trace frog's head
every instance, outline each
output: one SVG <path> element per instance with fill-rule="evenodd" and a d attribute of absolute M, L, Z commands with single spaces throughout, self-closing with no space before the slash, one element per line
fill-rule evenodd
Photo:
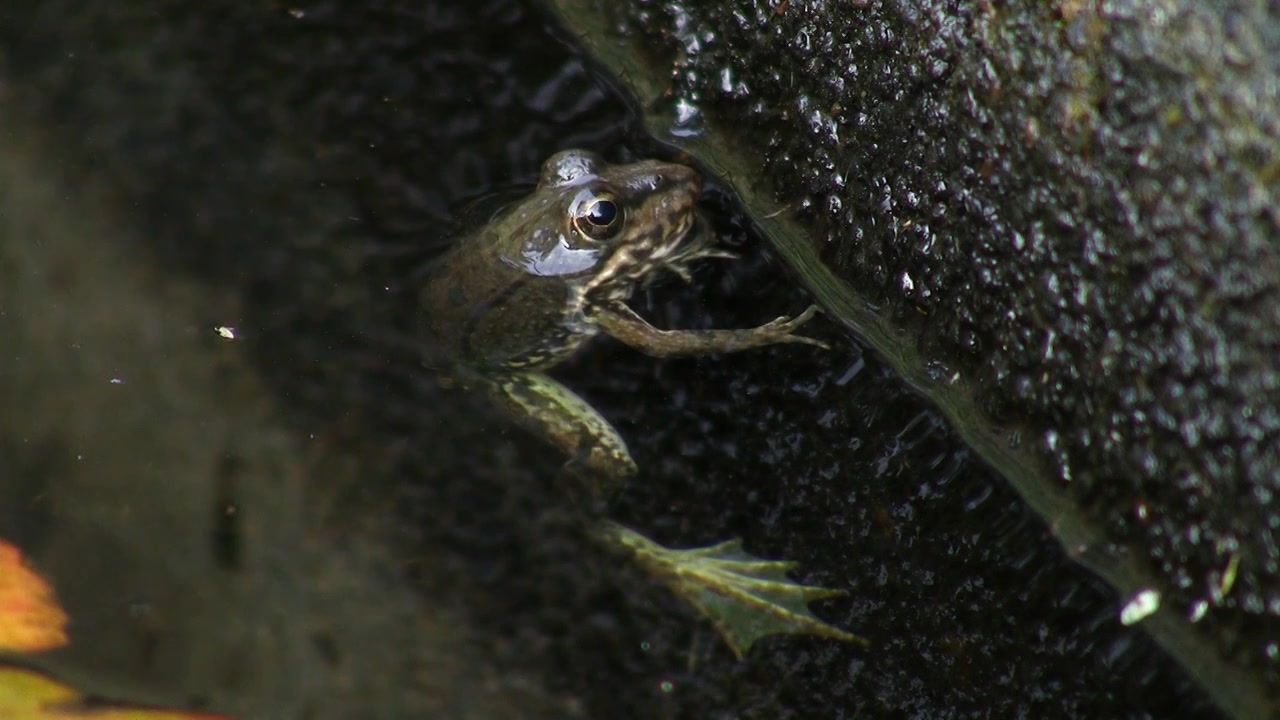
<path fill-rule="evenodd" d="M 537 191 L 530 198 L 537 206 L 526 209 L 527 217 L 539 219 L 520 233 L 519 265 L 528 272 L 542 276 L 557 276 L 574 282 L 584 294 L 626 297 L 634 285 L 661 267 L 686 238 L 695 221 L 695 205 L 701 190 L 701 177 L 687 166 L 648 160 L 622 165 L 610 165 L 592 152 L 569 149 L 552 156 L 543 165 Z"/>

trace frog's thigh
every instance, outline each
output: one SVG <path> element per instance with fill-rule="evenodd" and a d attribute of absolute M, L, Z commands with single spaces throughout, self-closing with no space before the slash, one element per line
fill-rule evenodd
<path fill-rule="evenodd" d="M 494 401 L 523 426 L 546 439 L 570 457 L 566 470 L 573 475 L 586 475 L 594 482 L 624 480 L 636 474 L 636 466 L 617 430 L 585 401 L 564 386 L 542 373 L 507 373 L 491 379 L 489 389 Z"/>

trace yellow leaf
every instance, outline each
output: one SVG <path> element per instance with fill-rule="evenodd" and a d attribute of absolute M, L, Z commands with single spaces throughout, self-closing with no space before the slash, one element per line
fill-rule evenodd
<path fill-rule="evenodd" d="M 27 668 L 0 664 L 0 717 L 4 720 L 231 720 L 225 716 L 187 713 L 162 709 L 108 704 L 98 701 L 86 703 L 78 691 Z"/>
<path fill-rule="evenodd" d="M 39 652 L 67 645 L 66 625 L 68 617 L 58 603 L 52 588 L 45 580 L 25 565 L 20 550 L 4 541 L 0 541 L 0 651 L 17 652 Z"/>

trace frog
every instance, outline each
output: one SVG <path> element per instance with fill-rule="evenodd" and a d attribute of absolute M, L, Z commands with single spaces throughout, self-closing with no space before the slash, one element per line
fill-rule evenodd
<path fill-rule="evenodd" d="M 706 617 L 740 659 L 758 639 L 775 634 L 806 634 L 863 644 L 866 640 L 819 620 L 807 607 L 810 602 L 844 594 L 837 590 L 800 584 L 786 577 L 794 563 L 752 556 L 737 538 L 704 548 L 671 549 L 606 518 L 609 501 L 639 470 L 618 430 L 590 404 L 546 373 L 602 334 L 653 357 L 738 352 L 782 343 L 825 348 L 825 343 L 797 332 L 819 312 L 818 306 L 748 329 L 658 330 L 627 304 L 635 290 L 668 273 L 689 280 L 692 265 L 700 260 L 734 258 L 734 254 L 718 246 L 714 233 L 699 230 L 697 205 L 704 185 L 700 173 L 685 164 L 648 159 L 613 165 L 589 150 L 571 149 L 554 154 L 543 163 L 535 189 L 444 250 L 421 280 L 419 314 L 428 366 L 440 373 L 446 386 L 479 393 L 510 420 L 548 442 L 568 458 L 557 474 L 563 488 L 592 507 L 593 535 L 603 544 L 621 551 Z"/>

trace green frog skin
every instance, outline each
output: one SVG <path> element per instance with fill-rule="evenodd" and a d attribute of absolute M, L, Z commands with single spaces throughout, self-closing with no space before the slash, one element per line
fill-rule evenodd
<path fill-rule="evenodd" d="M 444 373 L 452 385 L 485 394 L 506 415 L 564 452 L 569 458 L 561 473 L 569 485 L 598 502 L 638 472 L 625 443 L 610 423 L 572 391 L 544 374 L 601 332 L 654 357 L 731 352 L 781 343 L 824 345 L 794 332 L 818 312 L 813 306 L 795 318 L 781 317 L 757 328 L 729 330 L 659 330 L 648 323 L 626 305 L 634 289 L 665 271 L 689 278 L 689 264 L 698 259 L 732 256 L 713 247 L 707 233 L 691 238 L 702 178 L 687 166 L 649 160 L 612 166 L 590 152 L 568 149 L 545 161 L 536 190 L 457 243 L 431 266 L 420 295 L 428 365 Z M 791 563 L 763 560 L 747 554 L 736 540 L 705 548 L 672 551 L 620 525 L 602 520 L 596 529 L 599 539 L 630 551 L 640 566 L 674 590 L 711 620 L 736 654 L 743 656 L 757 638 L 780 633 L 804 633 L 862 643 L 861 639 L 819 621 L 807 608 L 809 601 L 839 595 L 839 591 L 798 585 L 785 577 Z"/>

